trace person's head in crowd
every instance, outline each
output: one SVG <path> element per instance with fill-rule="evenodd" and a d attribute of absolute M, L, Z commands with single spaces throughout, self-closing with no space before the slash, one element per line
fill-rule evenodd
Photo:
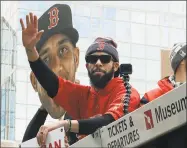
<path fill-rule="evenodd" d="M 183 77 L 186 76 L 186 72 L 187 69 L 186 64 L 186 58 L 187 60 L 186 51 L 186 43 L 177 43 L 175 44 L 174 45 L 171 50 L 170 57 L 171 66 L 174 73 L 174 76 L 178 79 L 180 79 L 176 77 L 181 77 L 181 79 L 184 79 L 186 80 L 186 77 L 185 78 Z"/>
<path fill-rule="evenodd" d="M 54 73 L 63 78 L 70 81 L 75 82 L 75 76 L 76 72 L 79 62 L 79 48 L 75 46 L 78 41 L 79 37 L 79 35 L 77 31 L 73 26 L 72 21 L 72 15 L 71 10 L 69 6 L 64 4 L 55 4 L 46 11 L 38 20 L 38 30 L 44 30 L 44 32 L 40 40 L 37 44 L 36 47 L 40 56 L 40 57 L 45 63 Z M 47 97 L 48 97 L 46 93 L 37 80 L 32 71 L 30 77 L 32 84 L 33 87 L 38 93 L 41 101 Z"/>
<path fill-rule="evenodd" d="M 115 77 L 118 77 L 119 73 L 119 58 L 117 49 L 117 45 L 113 39 L 109 38 L 103 38 L 99 37 L 90 45 L 86 53 L 85 57 L 87 70 L 88 70 L 88 77 L 89 75 L 91 85 L 98 89 L 100 89 L 104 88 L 111 79 Z"/>

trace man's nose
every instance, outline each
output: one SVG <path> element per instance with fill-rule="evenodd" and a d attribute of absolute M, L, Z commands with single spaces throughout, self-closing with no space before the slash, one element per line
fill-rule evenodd
<path fill-rule="evenodd" d="M 102 65 L 102 63 L 100 59 L 98 59 L 95 64 L 95 65 L 100 66 Z"/>
<path fill-rule="evenodd" d="M 58 74 L 60 69 L 61 69 L 60 61 L 58 57 L 53 57 L 52 60 L 52 66 L 51 64 L 52 68 L 52 71 L 56 74 Z"/>

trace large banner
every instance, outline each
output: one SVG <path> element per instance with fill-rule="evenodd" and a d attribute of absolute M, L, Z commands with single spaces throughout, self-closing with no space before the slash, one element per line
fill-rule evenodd
<path fill-rule="evenodd" d="M 46 147 L 47 148 L 59 148 L 64 147 L 64 138 L 65 134 L 64 132 L 64 128 L 59 128 L 55 130 L 50 132 L 47 137 L 46 144 L 44 148 Z M 34 148 L 38 148 L 40 147 L 37 142 L 37 139 L 35 138 L 32 139 L 27 141 L 21 144 L 20 143 L 20 148 L 26 148 L 24 147 Z"/>

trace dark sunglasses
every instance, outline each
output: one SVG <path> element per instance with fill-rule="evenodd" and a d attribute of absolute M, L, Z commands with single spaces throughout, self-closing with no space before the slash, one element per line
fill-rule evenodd
<path fill-rule="evenodd" d="M 90 55 L 86 57 L 86 63 L 88 63 L 95 64 L 98 60 L 99 58 L 100 60 L 103 64 L 107 64 L 108 63 L 112 60 L 112 56 L 108 55 Z"/>

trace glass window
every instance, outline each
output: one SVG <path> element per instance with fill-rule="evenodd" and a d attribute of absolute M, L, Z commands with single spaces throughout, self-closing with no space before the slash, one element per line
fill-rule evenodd
<path fill-rule="evenodd" d="M 186 42 L 186 31 L 182 29 L 177 29 L 171 28 L 169 34 L 169 47 L 172 47 L 174 43 L 179 42 Z"/>
<path fill-rule="evenodd" d="M 31 1 L 19 1 L 18 4 L 18 8 L 28 9 L 37 10 L 39 9 L 37 8 L 41 5 L 38 6 L 38 2 L 36 0 L 35 2 Z M 32 7 L 31 8 L 31 6 L 32 6 Z"/>
<path fill-rule="evenodd" d="M 11 112 L 15 112 L 15 108 L 16 98 L 16 92 L 14 91 L 9 91 L 9 102 L 10 100 L 9 104 L 10 110 Z"/>
<path fill-rule="evenodd" d="M 75 5 L 75 15 L 78 16 L 90 16 L 90 7 L 89 9 L 88 5 L 77 5 L 79 4 Z"/>
<path fill-rule="evenodd" d="M 92 44 L 94 40 L 92 40 L 88 38 L 83 38 L 79 39 L 79 40 L 77 44 L 77 48 L 78 46 L 81 52 L 87 52 L 86 51 L 91 44 L 91 42 Z M 85 54 L 86 53 L 84 53 L 84 54 Z"/>
<path fill-rule="evenodd" d="M 86 64 L 85 59 L 85 52 L 80 52 L 79 58 L 80 60 L 79 61 L 79 65 L 80 65 L 77 70 L 77 72 L 87 72 L 87 70 L 85 66 L 84 65 Z"/>
<path fill-rule="evenodd" d="M 26 25 L 26 15 L 30 14 L 29 13 L 29 10 L 22 9 L 18 9 L 18 17 L 14 17 L 18 19 L 16 20 L 17 22 L 17 26 L 18 24 L 17 29 L 18 30 L 17 35 L 19 37 L 21 37 L 19 40 L 18 38 L 18 44 L 22 44 L 22 39 L 21 35 L 22 35 L 21 32 L 22 29 L 21 28 L 20 21 L 19 21 L 21 17 Z M 38 18 L 45 12 L 41 11 L 43 12 L 39 11 L 32 11 L 34 15 L 36 15 Z"/>
<path fill-rule="evenodd" d="M 17 118 L 22 119 L 26 119 L 26 105 L 22 104 L 16 104 L 16 120 Z"/>
<path fill-rule="evenodd" d="M 1 45 L 2 43 L 2 48 L 8 50 L 12 49 L 13 47 L 13 35 L 11 31 L 10 32 L 9 28 L 5 27 L 7 28 L 3 28 L 2 31 L 2 35 L 3 37 L 2 42 Z M 9 53 L 10 53 L 10 51 L 6 51 Z"/>
<path fill-rule="evenodd" d="M 150 46 L 146 46 L 146 59 L 155 60 L 160 60 L 160 55 L 161 57 L 160 52 L 160 47 Z"/>
<path fill-rule="evenodd" d="M 118 47 L 117 48 L 119 56 L 131 57 L 129 56 L 131 56 L 131 52 L 130 45 L 129 43 L 124 43 L 118 42 Z"/>
<path fill-rule="evenodd" d="M 159 17 L 160 17 L 158 13 L 147 13 L 146 16 L 146 24 L 157 25 L 159 25 Z"/>
<path fill-rule="evenodd" d="M 5 112 L 6 110 L 6 90 L 5 89 L 1 89 L 1 111 Z"/>
<path fill-rule="evenodd" d="M 187 30 L 186 29 L 186 18 L 183 18 L 183 29 Z"/>
<path fill-rule="evenodd" d="M 186 12 L 187 11 L 183 11 L 183 6 L 187 4 L 186 3 L 181 1 L 182 2 L 177 1 L 176 3 L 176 1 L 172 1 L 171 3 L 170 1 L 169 8 L 169 12 L 177 14 L 185 14 Z"/>
<path fill-rule="evenodd" d="M 27 85 L 26 84 L 28 83 L 24 82 L 16 82 L 16 88 L 17 86 L 16 95 L 16 103 L 21 103 L 25 104 L 26 103 L 27 91 Z"/>
<path fill-rule="evenodd" d="M 141 24 L 136 24 L 132 23 L 131 26 L 131 41 L 134 43 L 145 44 L 145 25 Z"/>
<path fill-rule="evenodd" d="M 22 81 L 27 82 L 28 80 L 26 79 L 28 79 L 27 75 L 27 71 L 23 69 L 17 69 L 16 72 L 16 77 L 17 81 Z"/>
<path fill-rule="evenodd" d="M 178 28 L 183 28 L 183 17 L 178 16 L 176 15 L 177 16 L 173 15 L 170 17 L 170 23 L 171 27 Z"/>
<path fill-rule="evenodd" d="M 145 80 L 145 76 L 146 72 L 145 74 L 146 71 L 145 66 L 146 64 L 144 59 L 138 59 L 132 58 L 131 61 L 131 63 L 133 67 L 132 66 L 133 70 L 132 77 L 134 79 L 140 79 Z"/>
<path fill-rule="evenodd" d="M 103 11 L 102 7 L 94 7 L 94 5 L 91 9 L 91 17 L 99 18 L 103 15 Z"/>
<path fill-rule="evenodd" d="M 130 15 L 129 11 L 117 9 L 116 14 L 116 20 L 123 21 L 130 21 Z"/>
<path fill-rule="evenodd" d="M 18 23 L 17 20 L 17 13 L 18 15 L 17 11 L 17 10 L 12 13 L 14 13 L 11 18 L 9 22 L 10 23 L 13 30 L 16 31 L 17 31 L 18 25 L 20 25 L 19 21 Z"/>
<path fill-rule="evenodd" d="M 27 118 L 27 119 L 31 120 L 38 110 L 39 106 L 27 105 L 27 116 L 26 114 Z"/>
<path fill-rule="evenodd" d="M 1 126 L 1 140 L 5 140 L 5 128 L 2 128 L 2 124 Z"/>
<path fill-rule="evenodd" d="M 132 81 L 130 78 L 130 82 L 133 87 L 141 94 L 144 94 L 146 91 L 146 83 L 143 81 L 136 81 L 132 79 Z"/>
<path fill-rule="evenodd" d="M 130 23 L 126 22 L 116 22 L 116 39 L 119 41 L 126 42 L 130 42 L 131 40 Z"/>
<path fill-rule="evenodd" d="M 17 48 L 17 66 L 24 67 L 30 67 L 29 64 L 28 60 L 24 47 L 20 45 L 19 45 L 15 48 Z"/>
<path fill-rule="evenodd" d="M 1 126 L 4 126 L 2 127 L 6 126 L 6 112 L 5 111 L 1 111 Z"/>
<path fill-rule="evenodd" d="M 72 3 L 72 1 L 68 1 L 70 2 L 66 2 L 69 6 L 71 10 L 72 13 L 72 17 L 74 17 L 75 13 L 75 4 Z M 64 2 L 63 0 L 62 4 Z"/>
<path fill-rule="evenodd" d="M 169 23 L 170 19 L 170 15 L 168 14 L 163 14 L 161 15 L 160 16 L 160 21 L 159 21 L 161 26 L 165 26 L 166 27 L 170 26 L 170 21 Z"/>
<path fill-rule="evenodd" d="M 55 4 L 55 2 L 53 1 L 46 1 L 48 2 L 42 1 L 20 1 L 18 5 L 18 8 L 21 8 L 31 10 L 35 10 L 44 11 L 48 10 L 51 6 Z"/>
<path fill-rule="evenodd" d="M 127 57 L 121 57 L 120 55 L 119 60 L 120 64 L 132 63 L 131 62 L 131 58 Z"/>
<path fill-rule="evenodd" d="M 11 128 L 14 128 L 15 126 L 15 111 L 14 113 L 10 113 L 9 120 L 10 121 L 9 124 Z"/>
<path fill-rule="evenodd" d="M 21 28 L 20 22 L 19 24 L 21 17 L 23 20 L 25 25 L 26 23 L 26 15 L 30 14 L 29 13 L 29 11 L 24 9 L 18 9 L 18 21 L 17 19 L 18 25 L 18 31 L 19 31 L 23 30 Z"/>
<path fill-rule="evenodd" d="M 74 27 L 78 30 L 80 37 L 89 37 L 90 35 L 90 19 L 87 17 L 83 17 L 75 16 L 74 19 Z"/>
<path fill-rule="evenodd" d="M 131 22 L 141 23 L 145 23 L 145 13 L 143 12 L 131 12 Z"/>
<path fill-rule="evenodd" d="M 104 8 L 104 19 L 106 19 L 115 20 L 116 18 L 116 8 Z"/>
<path fill-rule="evenodd" d="M 41 105 L 41 104 L 38 93 L 36 92 L 35 91 L 32 86 L 31 83 L 27 83 L 28 90 L 27 99 L 27 104 L 34 105 Z"/>
<path fill-rule="evenodd" d="M 169 41 L 169 29 L 166 27 L 160 27 L 160 46 L 164 47 L 168 47 Z"/>
<path fill-rule="evenodd" d="M 26 129 L 26 120 L 18 119 L 16 119 L 16 121 L 15 128 L 16 126 L 15 131 L 15 140 L 18 141 L 22 140 L 24 134 Z"/>
<path fill-rule="evenodd" d="M 158 61 L 146 60 L 146 72 L 147 70 L 146 75 L 146 80 L 149 81 L 158 81 L 161 77 L 161 70 L 160 61 Z"/>
<path fill-rule="evenodd" d="M 11 140 L 15 140 L 15 128 L 9 128 L 8 139 Z"/>
<path fill-rule="evenodd" d="M 147 6 L 147 1 L 141 2 L 143 1 L 131 1 L 131 6 L 130 4 L 131 8 L 131 9 L 142 10 L 146 10 Z"/>
<path fill-rule="evenodd" d="M 101 20 L 99 19 L 91 19 L 91 31 L 92 37 L 97 38 L 95 37 L 101 36 L 102 33 L 101 28 Z"/>
<path fill-rule="evenodd" d="M 116 28 L 115 30 L 116 26 L 115 21 L 104 20 L 103 22 L 102 20 L 102 25 L 103 35 L 109 37 L 114 38 L 115 40 Z"/>
<path fill-rule="evenodd" d="M 159 47 L 160 43 L 160 31 L 158 26 L 146 26 L 146 44 L 151 45 L 158 45 Z"/>
<path fill-rule="evenodd" d="M 132 44 L 131 45 L 131 49 L 132 53 L 131 51 L 132 57 L 141 58 L 145 58 L 145 46 L 144 45 Z"/>

